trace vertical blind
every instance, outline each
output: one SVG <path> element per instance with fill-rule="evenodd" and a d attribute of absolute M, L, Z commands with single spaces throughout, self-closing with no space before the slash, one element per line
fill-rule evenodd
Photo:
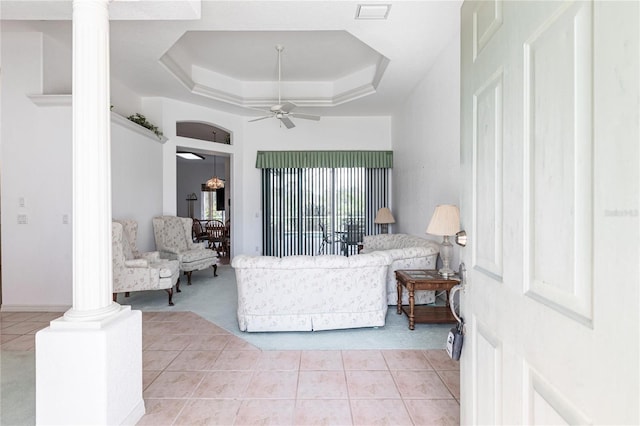
<path fill-rule="evenodd" d="M 262 170 L 263 250 L 263 254 L 275 256 L 326 254 L 341 254 L 348 255 L 357 253 L 357 243 L 362 241 L 362 236 L 377 233 L 377 227 L 373 222 L 378 209 L 388 205 L 389 167 L 322 167 L 323 161 L 313 163 L 311 167 L 264 167 L 271 164 L 258 160 L 257 164 Z M 292 164 L 291 157 L 283 162 L 281 156 L 276 162 L 278 166 Z M 321 152 L 325 159 L 335 160 L 338 156 L 331 157 L 327 152 Z M 390 166 L 390 160 L 383 162 L 376 162 L 376 166 Z M 343 150 L 338 152 L 342 162 L 345 157 Z M 305 160 L 308 165 L 310 156 L 306 155 Z M 384 152 L 385 157 L 389 158 L 389 152 Z"/>

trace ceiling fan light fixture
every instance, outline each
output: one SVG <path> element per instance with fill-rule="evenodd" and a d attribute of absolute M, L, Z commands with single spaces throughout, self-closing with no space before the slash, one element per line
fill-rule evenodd
<path fill-rule="evenodd" d="M 247 121 L 254 122 L 269 118 L 275 118 L 280 120 L 280 124 L 284 124 L 288 130 L 295 127 L 295 125 L 289 117 L 303 118 L 302 119 L 319 121 L 321 117 L 308 114 L 298 114 L 290 112 L 297 107 L 294 103 L 288 101 L 282 102 L 281 91 L 281 56 L 284 46 L 280 45 L 276 45 L 276 49 L 278 53 L 278 103 L 272 106 L 267 110 L 257 109 L 270 114 L 272 114 L 255 118 Z"/>

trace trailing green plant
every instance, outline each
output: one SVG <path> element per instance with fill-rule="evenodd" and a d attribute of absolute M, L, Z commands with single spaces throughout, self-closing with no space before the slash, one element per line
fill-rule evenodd
<path fill-rule="evenodd" d="M 148 122 L 145 116 L 136 112 L 135 114 L 128 116 L 127 119 L 152 131 L 160 139 L 162 139 L 163 133 L 158 128 L 158 127 Z"/>

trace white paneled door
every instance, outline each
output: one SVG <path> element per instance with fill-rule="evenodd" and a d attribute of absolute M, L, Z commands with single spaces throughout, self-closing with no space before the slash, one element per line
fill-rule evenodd
<path fill-rule="evenodd" d="M 468 274 L 462 301 L 466 330 L 461 366 L 461 416 L 463 424 L 640 424 L 639 227 L 640 158 L 639 139 L 639 54 L 640 2 L 584 1 L 466 1 L 462 8 L 461 86 L 462 130 L 461 162 L 464 183 L 461 204 L 462 221 L 470 242 L 461 252 Z"/>

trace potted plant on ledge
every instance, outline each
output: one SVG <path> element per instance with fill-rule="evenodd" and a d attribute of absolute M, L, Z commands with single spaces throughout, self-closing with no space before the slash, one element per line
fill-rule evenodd
<path fill-rule="evenodd" d="M 133 122 L 150 130 L 161 140 L 163 135 L 162 131 L 159 130 L 158 127 L 148 122 L 145 116 L 136 112 L 135 114 L 128 116 L 127 119 Z"/>

